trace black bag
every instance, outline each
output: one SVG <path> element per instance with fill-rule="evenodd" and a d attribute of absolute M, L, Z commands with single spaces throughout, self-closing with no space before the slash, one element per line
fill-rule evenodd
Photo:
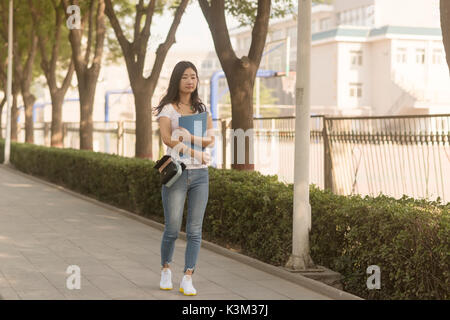
<path fill-rule="evenodd" d="M 156 169 L 160 172 L 160 179 L 161 183 L 167 187 L 170 187 L 179 177 L 186 168 L 185 164 L 181 162 L 176 160 L 169 155 L 164 155 L 161 159 L 157 161 L 154 167 Z"/>

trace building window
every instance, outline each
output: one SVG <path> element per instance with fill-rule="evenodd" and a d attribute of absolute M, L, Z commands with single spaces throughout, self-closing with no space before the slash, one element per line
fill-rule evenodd
<path fill-rule="evenodd" d="M 403 64 L 407 63 L 407 49 L 405 48 L 397 48 L 396 57 L 396 62 L 400 64 Z"/>
<path fill-rule="evenodd" d="M 357 14 L 358 20 L 357 25 L 361 25 L 360 26 L 364 25 L 364 10 L 362 7 L 357 10 Z"/>
<path fill-rule="evenodd" d="M 337 25 L 351 25 L 370 26 L 374 24 L 374 4 L 369 6 L 361 7 L 353 9 L 340 12 L 336 14 Z"/>
<path fill-rule="evenodd" d="M 352 23 L 350 24 L 355 25 L 357 25 L 357 19 L 358 21 L 357 13 L 358 13 L 357 9 L 352 9 L 351 12 L 351 21 Z"/>
<path fill-rule="evenodd" d="M 208 70 L 212 68 L 212 61 L 210 60 L 205 60 L 204 62 L 203 60 L 201 67 L 202 65 L 202 69 Z"/>
<path fill-rule="evenodd" d="M 350 83 L 349 86 L 349 93 L 350 97 L 362 98 L 362 84 L 360 83 Z"/>
<path fill-rule="evenodd" d="M 274 55 L 274 56 L 270 58 L 269 64 L 269 68 L 276 71 L 280 71 L 283 70 L 282 63 L 282 57 L 278 55 Z"/>
<path fill-rule="evenodd" d="M 366 7 L 365 8 L 365 24 L 366 26 L 370 26 L 374 24 L 375 22 L 374 15 L 375 7 L 374 5 L 370 5 Z"/>
<path fill-rule="evenodd" d="M 313 20 L 312 23 L 311 28 L 311 32 L 314 33 L 318 32 L 319 31 L 317 27 L 317 20 Z"/>
<path fill-rule="evenodd" d="M 416 63 L 419 64 L 425 64 L 425 49 L 416 49 Z"/>
<path fill-rule="evenodd" d="M 252 41 L 251 37 L 245 37 L 243 41 L 243 48 L 241 49 L 247 50 L 249 49 L 251 44 L 251 39 Z"/>
<path fill-rule="evenodd" d="M 283 38 L 283 30 L 277 30 L 272 33 L 271 41 L 275 41 L 279 40 Z"/>
<path fill-rule="evenodd" d="M 362 64 L 362 51 L 350 51 L 350 57 L 351 65 L 354 66 L 361 66 Z"/>
<path fill-rule="evenodd" d="M 432 15 L 434 19 L 440 19 L 440 3 L 437 1 L 433 1 L 432 6 Z"/>
<path fill-rule="evenodd" d="M 342 11 L 344 12 L 339 13 L 339 25 L 345 25 L 347 22 L 347 18 L 346 11 Z"/>
<path fill-rule="evenodd" d="M 442 64 L 443 62 L 443 51 L 440 49 L 433 49 L 432 63 L 435 64 Z"/>
<path fill-rule="evenodd" d="M 288 29 L 288 35 L 290 38 L 291 47 L 292 49 L 292 45 L 296 45 L 297 41 L 297 27 L 292 27 Z"/>
<path fill-rule="evenodd" d="M 320 20 L 320 29 L 321 31 L 326 30 L 328 30 L 330 27 L 330 22 L 331 22 L 329 18 L 325 18 Z"/>
<path fill-rule="evenodd" d="M 241 40 L 240 38 L 237 38 L 236 41 L 237 50 L 241 50 L 242 49 L 241 45 L 242 47 Z"/>

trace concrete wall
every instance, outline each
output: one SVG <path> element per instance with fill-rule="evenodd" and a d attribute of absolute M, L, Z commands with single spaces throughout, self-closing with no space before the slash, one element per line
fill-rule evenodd
<path fill-rule="evenodd" d="M 377 115 L 383 114 L 394 102 L 391 91 L 391 45 L 390 40 L 386 39 L 370 43 L 369 46 L 371 53 L 370 70 L 372 87 L 371 89 L 373 114 Z"/>
<path fill-rule="evenodd" d="M 335 0 L 334 3 L 335 12 L 339 12 L 356 8 L 363 7 L 371 5 L 373 5 L 376 0 Z M 390 1 L 393 2 L 397 0 L 395 0 L 394 1 Z"/>
<path fill-rule="evenodd" d="M 450 79 L 445 59 L 445 55 L 442 41 L 432 40 L 418 40 L 396 39 L 392 41 L 392 74 L 391 76 L 393 83 L 412 95 L 418 103 L 417 107 L 426 107 L 434 110 L 434 113 L 441 113 L 448 112 L 448 107 L 450 100 Z M 396 58 L 398 48 L 407 48 L 407 63 L 399 63 Z M 425 50 L 425 64 L 420 64 L 416 62 L 416 49 L 421 49 Z M 441 53 L 440 62 L 432 58 L 436 50 Z"/>
<path fill-rule="evenodd" d="M 337 106 L 337 65 L 338 49 L 336 43 L 328 43 L 321 45 L 313 46 L 311 52 L 312 56 L 311 63 L 311 104 L 314 106 Z"/>
<path fill-rule="evenodd" d="M 342 110 L 343 113 L 353 113 L 352 109 L 358 108 L 364 106 L 370 106 L 372 95 L 371 89 L 372 85 L 371 80 L 371 66 L 372 61 L 371 57 L 371 53 L 366 43 L 358 42 L 338 42 L 338 49 L 338 108 Z M 358 83 L 362 84 L 362 93 L 361 97 L 350 97 L 350 83 Z M 352 65 L 351 60 L 351 51 L 361 51 L 362 55 L 362 65 Z"/>
<path fill-rule="evenodd" d="M 375 5 L 375 26 L 379 27 L 386 25 L 406 26 L 427 27 L 437 28 L 440 27 L 439 12 L 439 0 L 334 0 L 334 9 L 335 13 L 371 5 Z"/>
<path fill-rule="evenodd" d="M 375 0 L 375 22 L 376 26 L 392 25 L 401 26 L 430 27 L 435 28 L 440 28 L 439 9 L 439 0 Z"/>

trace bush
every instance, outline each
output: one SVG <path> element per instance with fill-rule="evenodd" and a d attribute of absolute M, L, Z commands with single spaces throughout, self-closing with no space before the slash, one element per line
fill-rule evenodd
<path fill-rule="evenodd" d="M 450 277 L 449 273 L 450 237 L 449 204 L 413 199 L 405 196 L 398 200 L 382 195 L 377 197 L 341 196 L 319 189 L 312 185 L 310 189 L 310 200 L 312 211 L 312 229 L 310 235 L 311 256 L 315 263 L 325 266 L 342 274 L 344 290 L 368 299 L 449 299 Z M 293 185 L 278 182 L 277 176 L 264 176 L 260 173 L 209 168 L 210 180 L 210 193 L 203 226 L 203 238 L 268 263 L 278 266 L 285 265 L 291 253 L 292 239 Z M 13 142 L 11 148 L 11 162 L 20 170 L 113 205 L 162 222 L 164 221 L 159 177 L 152 161 L 80 150 L 51 148 Z M 369 265 L 378 265 L 381 270 L 381 290 L 368 290 L 366 286 L 367 275 L 366 270 Z M 0 159 L 3 163 L 3 141 L 0 139 Z"/>
<path fill-rule="evenodd" d="M 381 195 L 375 198 L 358 196 L 342 197 L 319 191 L 311 193 L 312 217 L 311 254 L 315 262 L 326 266 L 344 275 L 344 290 L 369 299 L 449 299 L 450 277 L 449 271 L 450 239 L 450 227 L 449 204 L 443 206 L 439 203 L 413 199 L 405 196 L 397 200 L 393 198 Z M 367 275 L 366 268 L 371 265 L 378 265 L 381 271 L 381 290 L 368 290 L 366 286 Z"/>

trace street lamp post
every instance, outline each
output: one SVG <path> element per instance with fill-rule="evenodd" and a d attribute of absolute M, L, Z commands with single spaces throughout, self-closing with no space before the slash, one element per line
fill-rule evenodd
<path fill-rule="evenodd" d="M 9 11 L 8 34 L 8 60 L 7 83 L 7 113 L 6 130 L 6 134 L 4 154 L 4 164 L 7 165 L 10 163 L 10 154 L 11 132 L 11 117 L 12 95 L 12 67 L 13 61 L 12 57 L 13 37 L 13 0 L 9 0 Z"/>
<path fill-rule="evenodd" d="M 310 67 L 311 45 L 311 0 L 298 0 L 297 43 L 296 98 L 295 141 L 294 178 L 293 221 L 292 253 L 286 267 L 295 270 L 306 270 L 315 267 L 310 256 L 309 238 L 309 234 L 311 227 L 311 209 L 309 201 L 309 159 L 310 137 Z"/>

